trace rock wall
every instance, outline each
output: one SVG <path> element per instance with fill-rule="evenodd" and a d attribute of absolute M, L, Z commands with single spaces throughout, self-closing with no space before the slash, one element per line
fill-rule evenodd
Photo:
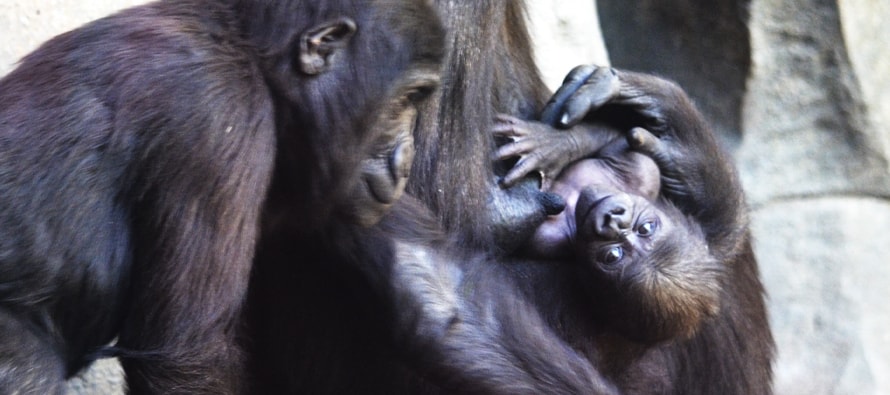
<path fill-rule="evenodd" d="M 144 0 L 96 0 L 86 1 L 64 0 L 0 0 L 0 50 L 0 76 L 5 75 L 20 58 L 48 39 L 62 32 L 73 29 L 86 22 L 106 15 L 114 11 L 133 5 L 148 2 Z"/>
<path fill-rule="evenodd" d="M 603 35 L 613 65 L 658 73 L 672 78 L 684 85 L 716 126 L 728 149 L 734 153 L 752 209 L 752 226 L 762 275 L 769 294 L 770 318 L 778 346 L 774 388 L 776 394 L 889 394 L 890 390 L 890 309 L 885 301 L 890 299 L 890 233 L 882 230 L 890 221 L 890 173 L 888 145 L 890 141 L 890 35 L 890 3 L 885 1 L 773 0 L 629 0 L 598 0 Z"/>
<path fill-rule="evenodd" d="M 887 0 L 598 0 L 528 0 L 538 62 L 548 84 L 555 88 L 571 67 L 581 63 L 594 63 L 657 73 L 681 82 L 715 125 L 727 149 L 735 155 L 752 209 L 752 224 L 762 275 L 769 294 L 770 317 L 778 345 L 775 394 L 890 394 L 890 266 L 884 263 L 890 254 L 890 208 L 890 101 L 890 10 Z M 144 1 L 0 0 L 0 76 L 10 69 L 15 61 L 47 38 L 119 8 Z M 70 394 L 121 394 L 120 368 L 112 361 L 103 363 L 71 382 Z"/>
<path fill-rule="evenodd" d="M 745 98 L 743 140 L 737 159 L 755 212 L 754 230 L 764 279 L 770 292 L 771 319 L 779 348 L 775 387 L 780 394 L 890 394 L 890 308 L 884 301 L 890 300 L 890 233 L 877 230 L 890 222 L 890 129 L 890 52 L 890 27 L 884 21 L 890 14 L 890 3 L 881 1 L 753 0 L 751 6 L 752 69 Z"/>
<path fill-rule="evenodd" d="M 535 45 L 535 59 L 547 85 L 553 90 L 557 89 L 570 69 L 576 65 L 587 64 L 609 65 L 608 55 L 600 34 L 600 27 L 595 2 L 588 0 L 531 0 L 526 2 L 529 19 L 529 29 Z"/>

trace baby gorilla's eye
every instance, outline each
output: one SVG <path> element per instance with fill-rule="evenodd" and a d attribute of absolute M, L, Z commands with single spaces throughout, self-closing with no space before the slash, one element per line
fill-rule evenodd
<path fill-rule="evenodd" d="M 657 226 L 655 221 L 650 221 L 644 223 L 637 228 L 637 234 L 642 237 L 648 237 L 655 233 Z"/>
<path fill-rule="evenodd" d="M 602 258 L 603 263 L 610 265 L 615 263 L 619 261 L 623 258 L 624 254 L 622 247 L 618 246 L 614 246 L 604 251 Z"/>

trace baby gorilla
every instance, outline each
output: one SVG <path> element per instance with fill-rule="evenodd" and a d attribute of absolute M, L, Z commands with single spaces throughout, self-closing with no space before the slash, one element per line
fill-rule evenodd
<path fill-rule="evenodd" d="M 653 157 L 664 154 L 656 137 L 644 129 L 635 127 L 624 139 L 612 130 L 557 131 L 546 124 L 502 116 L 494 132 L 501 137 L 524 139 L 534 136 L 535 150 L 555 152 L 563 140 L 552 136 L 584 133 L 574 137 L 576 142 L 597 133 L 600 141 L 610 140 L 588 158 L 579 160 L 565 167 L 551 183 L 541 173 L 543 188 L 565 199 L 565 211 L 549 217 L 536 230 L 523 252 L 538 258 L 553 259 L 570 259 L 579 263 L 584 278 L 592 280 L 588 287 L 599 315 L 614 331 L 634 341 L 652 343 L 678 338 L 690 338 L 705 318 L 715 315 L 719 308 L 719 261 L 711 255 L 701 225 L 685 214 L 661 193 L 661 173 Z"/>

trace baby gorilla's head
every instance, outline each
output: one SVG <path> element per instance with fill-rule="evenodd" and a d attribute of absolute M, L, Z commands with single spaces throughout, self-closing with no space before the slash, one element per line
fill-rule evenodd
<path fill-rule="evenodd" d="M 618 332 L 633 340 L 648 343 L 692 336 L 705 318 L 715 315 L 719 309 L 721 265 L 710 253 L 700 226 L 665 199 L 656 199 L 653 203 L 643 197 L 613 190 L 588 188 L 581 192 L 576 205 L 577 238 L 574 244 L 575 252 L 585 271 L 591 274 L 592 284 L 588 288 L 596 299 L 599 312 L 606 317 L 605 321 Z"/>
<path fill-rule="evenodd" d="M 562 213 L 550 217 L 538 228 L 529 245 L 533 255 L 549 258 L 570 257 L 582 267 L 586 287 L 594 297 L 596 312 L 604 317 L 603 321 L 619 333 L 633 340 L 648 343 L 691 336 L 705 318 L 716 314 L 719 308 L 720 277 L 722 273 L 718 261 L 710 254 L 701 226 L 660 195 L 660 170 L 650 157 L 618 147 L 605 151 L 595 158 L 582 160 L 566 168 L 554 182 L 550 191 L 566 199 L 566 208 Z"/>
<path fill-rule="evenodd" d="M 580 192 L 589 187 L 636 195 L 652 201 L 657 199 L 660 188 L 660 173 L 656 164 L 647 156 L 624 149 L 611 149 L 609 155 L 579 161 L 565 168 L 551 186 L 549 191 L 565 198 L 565 208 L 562 212 L 547 218 L 537 229 L 528 245 L 529 251 L 534 256 L 546 258 L 570 258 L 575 248 L 578 227 L 576 223 L 576 206 Z"/>

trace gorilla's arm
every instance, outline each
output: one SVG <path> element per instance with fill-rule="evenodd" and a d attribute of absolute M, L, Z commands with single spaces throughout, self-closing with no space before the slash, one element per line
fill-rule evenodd
<path fill-rule="evenodd" d="M 703 227 L 709 244 L 719 259 L 737 254 L 747 228 L 744 198 L 738 177 L 730 159 L 719 146 L 713 133 L 684 91 L 675 83 L 650 75 L 593 66 L 580 66 L 572 70 L 542 112 L 543 128 L 550 132 L 537 131 L 535 139 L 524 137 L 504 147 L 502 151 L 514 156 L 521 155 L 522 167 L 514 166 L 511 176 L 518 177 L 535 170 L 552 171 L 553 162 L 540 159 L 545 153 L 550 157 L 564 156 L 563 161 L 582 157 L 574 147 L 602 147 L 602 141 L 613 138 L 615 131 L 604 126 L 591 126 L 605 124 L 624 131 L 631 148 L 652 157 L 658 164 L 662 180 L 662 193 L 685 213 L 694 217 Z M 567 137 L 550 138 L 565 132 L 553 130 L 547 126 L 548 121 L 555 123 L 556 127 L 567 128 L 572 140 L 581 142 L 566 144 Z M 516 145 L 527 146 L 521 153 L 509 147 Z M 588 133 L 576 132 L 585 126 L 593 131 Z M 588 150 L 585 155 L 596 153 Z"/>
<path fill-rule="evenodd" d="M 530 283 L 540 285 L 550 277 L 533 278 L 520 284 L 516 281 L 517 273 L 478 254 L 471 254 L 453 247 L 425 208 L 407 196 L 402 198 L 375 231 L 375 237 L 362 237 L 362 243 L 371 243 L 370 248 L 388 245 L 391 259 L 375 260 L 370 266 L 365 262 L 365 269 L 372 269 L 371 275 L 388 290 L 397 330 L 394 334 L 398 347 L 406 353 L 409 361 L 421 361 L 423 374 L 435 376 L 444 387 L 465 393 L 556 394 L 617 394 L 617 390 L 603 377 L 585 356 L 579 353 L 557 335 L 545 321 L 536 302 L 529 297 Z"/>

